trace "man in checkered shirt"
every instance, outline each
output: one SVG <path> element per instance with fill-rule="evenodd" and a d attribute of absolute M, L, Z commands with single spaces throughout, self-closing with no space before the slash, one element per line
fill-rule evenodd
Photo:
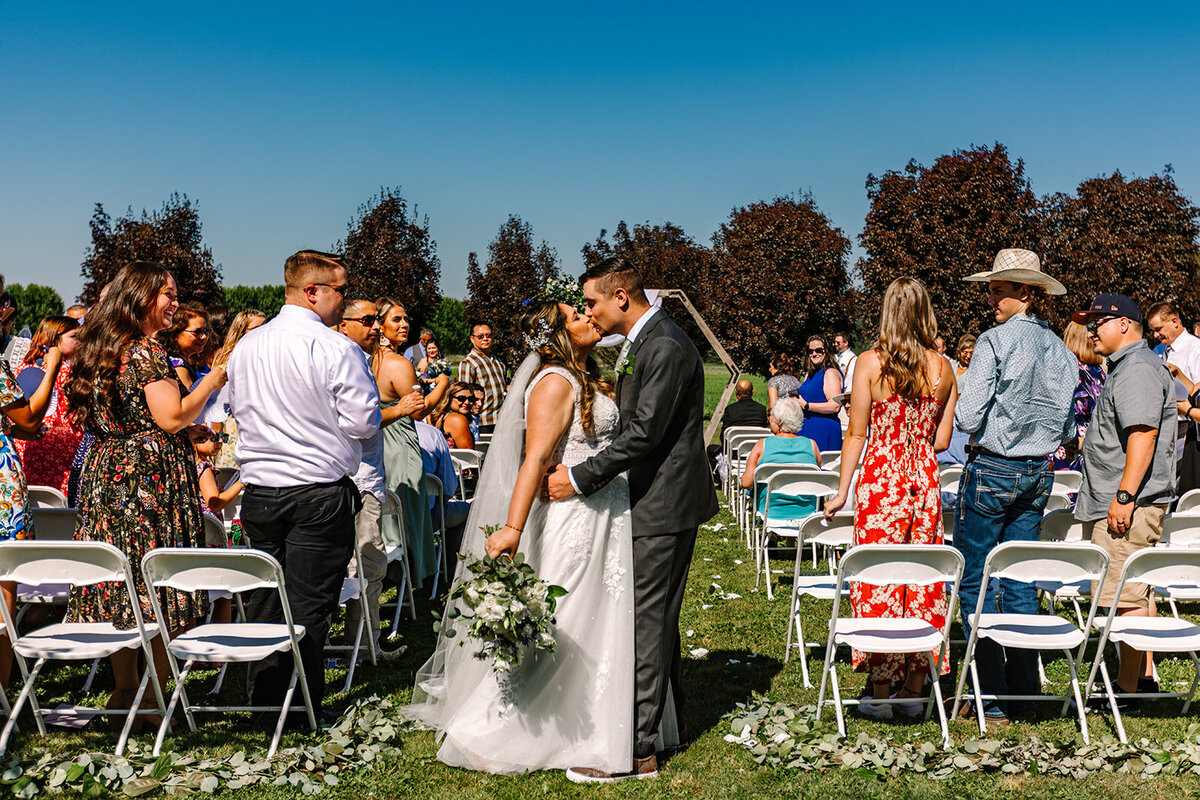
<path fill-rule="evenodd" d="M 482 406 L 479 410 L 479 433 L 490 434 L 494 429 L 497 417 L 504 400 L 507 385 L 505 364 L 490 354 L 493 346 L 492 330 L 490 324 L 483 322 L 478 322 L 472 325 L 470 338 L 473 346 L 472 351 L 464 358 L 459 367 L 458 381 L 478 383 L 484 390 L 484 398 Z"/>

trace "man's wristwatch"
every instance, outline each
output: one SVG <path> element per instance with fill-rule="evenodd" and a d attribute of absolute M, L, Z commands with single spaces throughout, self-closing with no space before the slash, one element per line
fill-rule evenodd
<path fill-rule="evenodd" d="M 1116 502 L 1121 505 L 1128 505 L 1134 501 L 1134 496 L 1130 493 L 1124 490 L 1119 490 L 1116 495 Z"/>

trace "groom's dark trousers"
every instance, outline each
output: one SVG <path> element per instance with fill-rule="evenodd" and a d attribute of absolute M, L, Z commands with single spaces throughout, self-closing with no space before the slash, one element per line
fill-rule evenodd
<path fill-rule="evenodd" d="M 661 309 L 648 320 L 630 346 L 628 368 L 618 375 L 617 400 L 621 417 L 619 434 L 605 450 L 571 469 L 572 480 L 584 496 L 593 494 L 619 473 L 627 471 L 630 489 L 634 554 L 635 721 L 634 754 L 638 757 L 652 756 L 669 680 L 677 713 L 682 721 L 681 651 L 678 621 L 698 525 L 715 515 L 718 508 L 703 441 L 704 372 L 700 357 L 691 341 Z"/>

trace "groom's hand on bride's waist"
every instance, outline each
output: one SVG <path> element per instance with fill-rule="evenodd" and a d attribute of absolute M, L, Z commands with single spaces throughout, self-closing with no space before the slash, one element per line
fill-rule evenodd
<path fill-rule="evenodd" d="M 558 501 L 567 499 L 576 494 L 569 475 L 569 468 L 562 464 L 558 464 L 553 470 L 548 471 L 545 479 L 542 500 L 547 501 Z"/>

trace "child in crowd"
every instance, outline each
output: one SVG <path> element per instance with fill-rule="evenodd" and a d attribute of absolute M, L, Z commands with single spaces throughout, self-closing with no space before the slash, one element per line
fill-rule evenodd
<path fill-rule="evenodd" d="M 220 452 L 226 434 L 214 433 L 209 428 L 207 434 L 193 442 L 197 470 L 204 512 L 222 520 L 224 509 L 239 496 L 244 487 L 240 480 L 235 480 L 223 489 L 219 486 L 215 470 L 212 463 Z M 210 595 L 213 603 L 212 623 L 227 623 L 231 621 L 231 597 L 225 592 Z M 210 546 L 229 547 L 229 542 L 205 541 Z"/>

